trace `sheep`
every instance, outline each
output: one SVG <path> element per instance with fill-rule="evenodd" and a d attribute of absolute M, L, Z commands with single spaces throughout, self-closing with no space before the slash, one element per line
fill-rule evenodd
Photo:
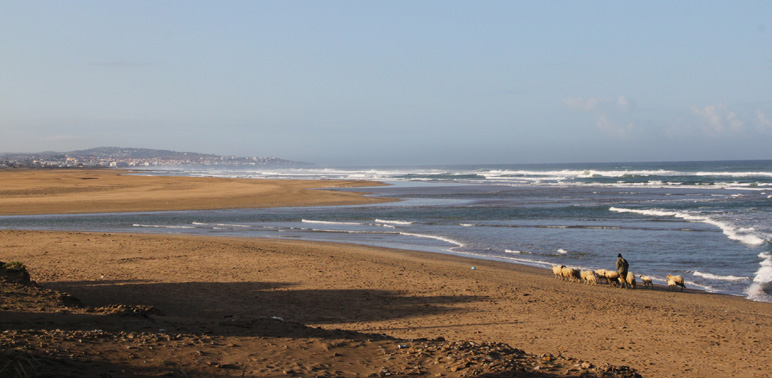
<path fill-rule="evenodd" d="M 590 272 L 592 271 L 581 270 L 580 274 L 582 282 L 583 280 L 584 282 L 587 278 L 588 274 L 592 273 Z"/>
<path fill-rule="evenodd" d="M 571 268 L 571 275 L 572 281 L 581 282 L 582 282 L 581 272 L 579 269 L 575 268 Z"/>
<path fill-rule="evenodd" d="M 608 284 L 608 280 L 606 278 L 606 272 L 608 272 L 604 269 L 599 269 L 594 272 L 597 276 L 598 278 L 598 282 L 604 281 Z"/>
<path fill-rule="evenodd" d="M 667 275 L 668 285 L 669 289 L 673 290 L 677 289 L 677 286 L 681 286 L 681 291 L 682 293 L 685 288 L 684 281 L 682 276 L 678 275 Z"/>
<path fill-rule="evenodd" d="M 628 287 L 626 279 L 626 276 L 619 275 L 617 280 L 621 288 L 626 288 Z"/>
<path fill-rule="evenodd" d="M 570 268 L 567 267 L 563 265 L 562 264 L 560 268 L 561 270 L 561 279 L 564 280 L 568 280 L 570 277 Z"/>
<path fill-rule="evenodd" d="M 646 287 L 653 289 L 654 287 L 651 277 L 641 275 L 639 276 L 643 284 L 643 288 L 648 288 Z"/>
<path fill-rule="evenodd" d="M 553 273 L 554 274 L 556 279 L 562 279 L 562 276 L 561 269 L 565 266 L 561 265 L 552 265 L 552 269 Z"/>
<path fill-rule="evenodd" d="M 637 288 L 636 287 L 636 283 L 635 276 L 632 272 L 628 272 L 627 274 L 626 281 L 628 288 L 633 289 Z"/>
<path fill-rule="evenodd" d="M 588 284 L 596 285 L 599 279 L 599 277 L 595 272 L 591 271 L 583 271 L 582 273 L 582 277 L 587 285 Z"/>
<path fill-rule="evenodd" d="M 579 269 L 574 268 L 570 268 L 563 266 L 561 269 L 561 273 L 564 280 L 573 281 L 581 281 L 581 277 Z"/>
<path fill-rule="evenodd" d="M 615 271 L 611 271 L 607 270 L 606 273 L 606 277 L 609 282 L 610 286 L 615 286 L 619 284 L 619 273 Z"/>
<path fill-rule="evenodd" d="M 570 280 L 571 275 L 570 271 L 571 269 L 563 265 L 561 265 L 561 279 L 564 280 Z"/>

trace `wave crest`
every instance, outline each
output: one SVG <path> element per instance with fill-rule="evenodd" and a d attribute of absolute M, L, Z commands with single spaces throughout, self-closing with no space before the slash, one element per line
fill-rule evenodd
<path fill-rule="evenodd" d="M 410 221 L 393 220 L 389 220 L 375 219 L 374 221 L 377 223 L 387 224 L 396 225 L 410 225 L 415 223 Z"/>
<path fill-rule="evenodd" d="M 751 277 L 746 277 L 730 275 L 718 275 L 710 273 L 707 273 L 696 271 L 692 274 L 695 276 L 700 277 L 711 280 L 715 280 L 735 282 L 751 281 Z"/>
<path fill-rule="evenodd" d="M 772 253 L 768 252 L 763 252 L 758 255 L 762 260 L 759 269 L 756 273 L 752 283 L 746 291 L 749 299 L 760 301 L 772 301 Z"/>
<path fill-rule="evenodd" d="M 301 221 L 302 223 L 317 224 L 339 225 L 362 225 L 362 223 L 356 222 L 342 222 L 330 221 L 312 220 L 302 219 Z"/>
<path fill-rule="evenodd" d="M 643 215 L 663 217 L 673 217 L 692 222 L 698 222 L 712 225 L 717 227 L 730 239 L 752 246 L 758 246 L 767 242 L 767 240 L 755 234 L 754 228 L 739 228 L 727 222 L 716 220 L 707 216 L 701 215 L 695 215 L 684 212 L 652 209 L 628 209 L 624 208 L 610 207 L 609 210 L 613 212 L 626 213 L 635 213 Z"/>

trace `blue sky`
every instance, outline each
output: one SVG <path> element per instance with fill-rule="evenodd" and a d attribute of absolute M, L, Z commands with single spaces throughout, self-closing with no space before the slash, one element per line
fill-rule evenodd
<path fill-rule="evenodd" d="M 0 2 L 0 152 L 66 151 L 101 146 L 141 147 L 245 156 L 274 156 L 324 165 L 595 162 L 622 161 L 772 159 L 772 2 L 634 1 L 256 1 L 237 2 L 158 1 L 6 2 Z"/>

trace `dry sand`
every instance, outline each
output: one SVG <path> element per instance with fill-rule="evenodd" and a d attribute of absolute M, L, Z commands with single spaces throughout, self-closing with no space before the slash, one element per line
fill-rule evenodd
<path fill-rule="evenodd" d="M 4 349 L 28 351 L 56 370 L 74 366 L 84 372 L 107 371 L 112 376 L 157 375 L 161 373 L 180 376 L 373 376 L 421 374 L 428 376 L 634 376 L 629 370 L 608 368 L 605 364 L 630 367 L 647 377 L 772 377 L 772 304 L 748 301 L 742 298 L 691 291 L 629 290 L 559 281 L 543 269 L 443 255 L 332 243 L 175 236 L 13 231 L 0 231 L 0 261 L 24 261 L 35 280 L 45 288 L 69 292 L 91 308 L 65 308 L 59 293 L 36 299 L 22 291 L 5 295 L 0 319 L 7 330 L 0 339 Z M 113 304 L 152 306 L 164 314 L 123 311 L 124 316 L 110 315 Z M 495 363 L 506 355 L 506 361 L 520 361 L 504 370 Z M 532 354 L 505 349 L 499 342 Z M 381 333 L 400 340 L 379 339 Z M 49 362 L 42 356 L 67 360 Z"/>

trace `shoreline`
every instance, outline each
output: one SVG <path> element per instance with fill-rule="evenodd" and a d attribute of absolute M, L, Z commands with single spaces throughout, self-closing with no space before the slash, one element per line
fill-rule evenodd
<path fill-rule="evenodd" d="M 274 317 L 331 332 L 339 331 L 386 335 L 408 340 L 465 340 L 478 343 L 497 342 L 544 356 L 548 370 L 553 356 L 569 356 L 598 366 L 604 363 L 634 367 L 644 376 L 677 377 L 772 376 L 765 368 L 772 365 L 772 341 L 764 331 L 772 328 L 772 304 L 736 296 L 699 291 L 671 292 L 659 285 L 659 290 L 628 290 L 558 281 L 549 269 L 514 263 L 441 253 L 413 251 L 335 242 L 139 233 L 0 230 L 0 251 L 3 261 L 22 261 L 43 287 L 69 293 L 91 306 L 152 306 L 165 314 L 130 320 L 106 317 L 93 318 L 118 331 L 137 322 L 137 329 L 177 329 L 183 336 L 198 328 L 219 338 L 211 342 L 221 344 L 220 366 L 248 366 L 255 376 L 275 376 L 274 368 L 290 353 L 300 353 L 293 358 L 322 358 L 326 364 L 340 357 L 342 366 L 360 361 L 355 355 L 369 349 L 364 345 L 331 355 L 303 354 L 304 345 L 315 342 L 293 338 L 286 333 L 255 329 L 252 325 Z M 85 327 L 93 328 L 91 314 L 70 309 L 51 310 L 34 306 L 17 311 L 4 307 L 0 315 L 14 319 L 13 330 Z M 145 358 L 160 366 L 178 357 L 201 371 L 212 368 L 195 362 L 215 352 L 182 345 L 170 348 L 116 350 L 91 342 L 70 347 L 117 356 L 120 365 L 143 366 L 131 356 L 146 351 Z M 27 198 L 68 197 L 78 205 L 84 194 L 99 192 L 108 204 L 115 198 L 136 205 L 136 192 L 116 185 L 128 181 L 111 174 L 83 181 L 83 176 L 69 176 L 70 189 L 47 194 L 42 191 L 26 194 Z M 283 196 L 272 197 L 269 205 L 312 202 L 372 200 L 365 197 L 298 188 L 287 194 L 276 186 Z M 239 351 L 266 348 L 275 343 L 293 346 L 279 351 L 263 363 Z M 185 188 L 211 196 L 232 180 L 209 179 Z M 164 199 L 163 188 L 173 195 L 186 178 L 163 178 L 168 185 L 160 187 L 134 186 Z M 552 366 L 557 377 L 580 373 L 569 365 Z M 461 376 L 447 366 L 438 366 L 446 376 Z M 8 191 L 8 179 L 0 182 L 0 192 Z M 191 196 L 180 202 L 191 206 Z M 179 350 L 189 351 L 191 355 L 179 356 Z M 249 180 L 258 183 L 271 185 L 271 181 Z M 27 183 L 41 183 L 40 176 Z M 167 353 L 160 361 L 154 354 Z M 202 193 L 196 185 L 208 186 Z"/>
<path fill-rule="evenodd" d="M 400 199 L 369 197 L 369 193 L 325 190 L 390 185 L 386 183 L 373 181 L 258 179 L 243 179 L 203 177 L 142 175 L 140 170 L 105 168 L 101 169 L 20 169 L 0 170 L 0 216 L 48 215 L 109 214 L 230 209 L 351 205 L 394 202 Z M 710 291 L 706 289 L 692 286 L 691 291 L 740 297 L 749 301 L 756 301 L 742 294 L 737 295 Z M 484 256 L 471 256 L 461 253 L 447 252 L 447 254 L 481 260 L 502 261 Z M 537 264 L 503 261 L 510 264 L 522 265 L 550 271 L 550 267 L 542 267 Z"/>
<path fill-rule="evenodd" d="M 400 199 L 369 197 L 369 193 L 325 190 L 390 185 L 386 183 L 373 181 L 266 179 L 243 179 L 203 177 L 142 175 L 140 170 L 105 168 L 101 169 L 22 169 L 0 170 L 0 216 L 104 214 L 135 213 L 283 207 L 303 207 L 349 205 L 394 202 Z M 494 261 L 536 268 L 549 272 L 550 268 L 532 264 L 506 261 L 461 253 L 429 252 L 486 261 Z M 693 286 L 689 291 L 737 297 L 756 302 L 746 296 L 711 291 Z M 150 232 L 142 234 L 168 235 Z M 86 201 L 92 205 L 83 206 Z"/>
<path fill-rule="evenodd" d="M 198 238 L 229 239 L 248 241 L 295 241 L 300 243 L 319 244 L 338 244 L 355 248 L 378 248 L 389 250 L 430 255 L 437 255 L 441 258 L 456 258 L 468 260 L 471 266 L 478 265 L 474 262 L 485 262 L 497 264 L 512 265 L 522 269 L 529 269 L 542 274 L 552 275 L 552 269 L 533 264 L 533 265 L 520 262 L 507 261 L 493 257 L 480 256 L 463 253 L 427 251 L 423 250 L 371 245 L 353 242 L 339 241 L 330 241 L 303 239 L 291 239 L 263 237 L 201 235 L 193 234 L 169 234 L 153 232 L 90 231 L 78 230 L 74 231 L 58 230 L 39 230 L 18 228 L 20 229 L 0 229 L 0 231 L 44 232 L 57 232 L 77 234 L 96 234 L 105 233 L 123 235 L 142 235 L 161 238 L 171 236 L 176 236 Z M 692 286 L 683 290 L 684 293 L 704 294 L 711 295 L 733 297 L 753 302 L 766 303 L 771 302 L 756 301 L 741 295 L 735 295 L 727 293 L 715 292 Z M 669 291 L 666 285 L 657 283 L 653 291 Z M 642 288 L 642 283 L 637 279 L 637 290 L 649 290 Z M 43 216 L 56 214 L 33 214 Z M 607 286 L 607 284 L 598 284 L 602 286 Z M 95 213 L 84 213 L 86 215 Z"/>

